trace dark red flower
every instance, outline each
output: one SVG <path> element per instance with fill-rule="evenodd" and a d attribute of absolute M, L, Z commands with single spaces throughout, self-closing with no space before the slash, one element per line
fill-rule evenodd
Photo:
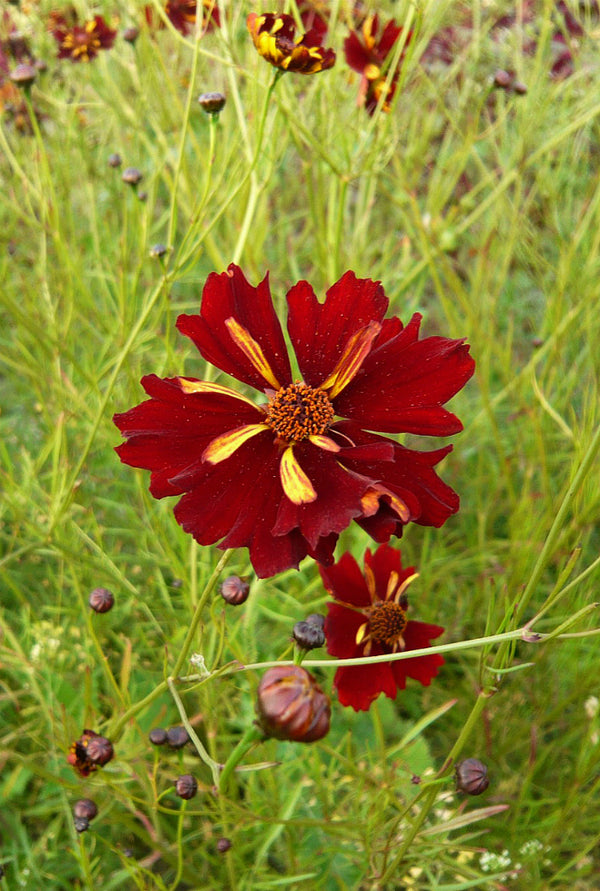
<path fill-rule="evenodd" d="M 389 112 L 395 91 L 401 63 L 407 47 L 413 32 L 408 33 L 405 45 L 397 65 L 391 76 L 387 69 L 391 60 L 393 47 L 403 31 L 392 18 L 380 32 L 379 18 L 376 14 L 367 16 L 364 20 L 359 31 L 351 31 L 344 44 L 345 55 L 348 65 L 362 76 L 359 91 L 358 104 L 365 107 L 369 114 L 373 114 L 381 101 L 383 110 Z"/>
<path fill-rule="evenodd" d="M 181 315 L 176 322 L 180 332 L 189 337 L 208 362 L 265 396 L 258 403 L 222 384 L 181 377 L 162 379 L 150 374 L 141 381 L 151 399 L 113 419 L 127 441 L 116 449 L 123 463 L 152 470 L 150 492 L 156 497 L 183 495 L 175 509 L 176 520 L 203 545 L 219 542 L 221 548 L 248 547 L 256 573 L 263 578 L 297 565 L 307 554 L 325 564 L 331 563 L 338 534 L 355 518 L 378 542 L 400 534 L 405 523 L 439 526 L 459 508 L 459 498 L 432 470 L 452 446 L 430 452 L 413 451 L 388 438 L 368 431 L 445 436 L 461 431 L 461 421 L 442 407 L 470 379 L 475 365 L 464 342 L 435 336 L 419 340 L 420 314 L 415 314 L 406 328 L 398 318 L 383 319 L 389 304 L 380 283 L 347 273 L 327 291 L 325 302 L 320 305 L 310 284 L 301 280 L 288 292 L 288 332 L 303 381 L 294 381 L 284 336 L 273 306 L 267 276 L 256 288 L 248 283 L 240 268 L 232 264 L 227 272 L 208 276 L 198 315 Z"/>
<path fill-rule="evenodd" d="M 118 32 L 110 28 L 101 16 L 97 15 L 91 20 L 79 25 L 72 13 L 68 18 L 59 14 L 52 14 L 51 19 L 51 27 L 53 36 L 59 45 L 58 58 L 63 59 L 69 59 L 73 62 L 87 62 L 97 56 L 100 50 L 111 48 Z"/>
<path fill-rule="evenodd" d="M 406 593 L 408 585 L 418 576 L 413 567 L 402 568 L 401 551 L 384 544 L 372 555 L 368 549 L 365 554 L 364 576 L 353 556 L 346 552 L 339 562 L 327 568 L 319 567 L 324 586 L 337 602 L 328 604 L 328 614 L 325 623 L 328 653 L 342 659 L 389 654 L 425 648 L 445 631 L 442 627 L 407 619 L 408 601 Z M 338 668 L 334 681 L 340 703 L 356 710 L 367 710 L 381 692 L 395 700 L 398 689 L 405 689 L 407 676 L 428 686 L 444 661 L 439 654 L 410 659 Z"/>
<path fill-rule="evenodd" d="M 167 0 L 164 10 L 167 17 L 174 27 L 185 36 L 196 28 L 197 7 L 197 0 Z M 216 0 L 201 0 L 202 13 L 201 32 L 211 31 L 214 27 L 220 27 L 220 16 Z M 164 27 L 163 21 L 156 15 L 151 6 L 145 6 L 145 17 L 148 24 L 153 27 Z"/>
<path fill-rule="evenodd" d="M 114 755 L 112 743 L 106 738 L 89 729 L 84 729 L 80 738 L 71 744 L 67 758 L 68 763 L 72 765 L 80 776 L 86 777 L 110 761 Z"/>
<path fill-rule="evenodd" d="M 336 54 L 333 49 L 327 49 L 320 45 L 324 32 L 321 25 L 315 23 L 310 31 L 296 38 L 296 25 L 291 15 L 268 13 L 260 15 L 252 12 L 247 18 L 247 26 L 255 46 L 260 55 L 275 67 L 283 71 L 290 71 L 303 74 L 313 74 L 330 68 L 335 64 Z"/>

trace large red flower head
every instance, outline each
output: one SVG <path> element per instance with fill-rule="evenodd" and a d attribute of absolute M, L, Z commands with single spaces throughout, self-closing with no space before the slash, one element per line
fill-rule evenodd
<path fill-rule="evenodd" d="M 290 71 L 303 74 L 313 74 L 330 68 L 335 64 L 336 54 L 333 49 L 327 49 L 320 45 L 325 32 L 321 20 L 314 22 L 312 28 L 305 34 L 297 37 L 294 19 L 290 15 L 269 13 L 259 15 L 252 13 L 247 16 L 247 26 L 258 53 L 272 65 L 283 71 Z"/>
<path fill-rule="evenodd" d="M 69 59 L 73 62 L 88 62 L 97 56 L 100 51 L 111 48 L 117 35 L 116 30 L 111 29 L 100 15 L 79 25 L 74 14 L 70 13 L 65 16 L 56 13 L 51 15 L 50 22 L 52 33 L 59 46 L 57 57 L 61 59 Z"/>
<path fill-rule="evenodd" d="M 385 64 L 402 32 L 402 28 L 396 24 L 394 20 L 390 20 L 380 32 L 379 19 L 378 15 L 370 15 L 364 19 L 360 31 L 352 31 L 344 43 L 345 56 L 348 65 L 362 76 L 359 92 L 358 104 L 365 107 L 369 114 L 373 114 L 381 99 L 383 111 L 389 112 L 399 74 L 399 63 L 390 80 Z M 411 32 L 408 32 L 405 48 L 411 37 Z M 403 51 L 400 60 L 405 56 Z"/>
<path fill-rule="evenodd" d="M 324 586 L 337 602 L 329 603 L 325 626 L 328 653 L 342 659 L 395 653 L 425 648 L 445 631 L 442 627 L 407 619 L 408 601 L 406 592 L 409 584 L 417 577 L 414 567 L 402 568 L 401 552 L 383 544 L 373 555 L 366 550 L 363 574 L 352 556 L 346 552 L 339 562 L 327 568 L 319 567 Z M 410 659 L 344 667 L 337 669 L 334 681 L 340 703 L 358 710 L 368 710 L 372 702 L 382 693 L 392 699 L 396 699 L 397 689 L 405 689 L 407 676 L 429 685 L 444 661 L 439 654 Z"/>
<path fill-rule="evenodd" d="M 308 554 L 323 564 L 331 563 L 338 534 L 355 518 L 378 542 L 400 534 L 405 523 L 439 526 L 460 506 L 457 494 L 440 480 L 433 468 L 452 447 L 429 452 L 414 451 L 372 431 L 447 436 L 463 429 L 457 417 L 441 407 L 470 379 L 475 365 L 464 342 L 435 336 L 419 340 L 420 316 L 416 313 L 405 328 L 398 318 L 383 319 L 389 303 L 380 284 L 348 272 L 329 289 L 321 305 L 308 282 L 300 281 L 287 294 L 289 334 L 301 380 L 292 371 L 284 336 L 272 302 L 267 276 L 256 288 L 247 282 L 240 268 L 232 264 L 227 272 L 208 276 L 198 315 L 181 315 L 176 324 L 210 363 L 261 394 L 257 402 L 223 384 L 182 377 L 162 379 L 150 374 L 141 381 L 151 399 L 113 419 L 127 441 L 116 449 L 123 463 L 152 470 L 150 492 L 156 497 L 183 495 L 175 509 L 176 520 L 204 546 L 220 541 L 220 548 L 248 547 L 257 575 L 266 578 L 295 565 Z"/>
<path fill-rule="evenodd" d="M 193 31 L 196 26 L 197 10 L 198 4 L 197 0 L 167 0 L 164 10 L 167 17 L 173 26 L 184 36 Z M 201 16 L 202 14 L 201 31 L 206 32 L 220 26 L 220 18 L 217 0 L 200 0 Z M 159 19 L 151 6 L 145 6 L 145 13 L 146 20 L 150 26 L 164 27 L 163 21 Z"/>

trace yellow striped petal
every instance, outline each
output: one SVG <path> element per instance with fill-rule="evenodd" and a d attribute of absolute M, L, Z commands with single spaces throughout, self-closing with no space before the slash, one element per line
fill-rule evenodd
<path fill-rule="evenodd" d="M 282 454 L 280 465 L 280 476 L 283 489 L 285 494 L 293 504 L 299 505 L 316 501 L 317 495 L 309 479 L 300 466 L 293 453 L 292 447 L 288 447 Z"/>
<path fill-rule="evenodd" d="M 244 443 L 249 439 L 261 432 L 269 429 L 265 424 L 252 424 L 236 428 L 212 440 L 203 453 L 202 459 L 212 464 L 220 463 L 228 458 Z"/>
<path fill-rule="evenodd" d="M 281 388 L 281 384 L 278 381 L 273 371 L 268 363 L 260 346 L 245 328 L 238 323 L 232 316 L 225 320 L 225 324 L 232 339 L 239 348 L 249 360 L 255 369 L 269 384 L 277 390 Z"/>
<path fill-rule="evenodd" d="M 393 598 L 394 602 L 398 604 L 404 593 L 408 587 L 419 575 L 419 573 L 414 573 L 406 579 L 404 581 L 399 587 L 395 593 Z M 388 583 L 388 590 L 386 593 L 386 599 L 390 599 L 391 591 L 389 581 Z M 396 575 L 394 572 L 393 575 Z M 397 575 L 396 579 L 397 582 Z"/>
<path fill-rule="evenodd" d="M 346 387 L 359 371 L 364 360 L 370 351 L 373 342 L 381 330 L 381 326 L 378 322 L 372 321 L 349 338 L 341 357 L 333 371 L 324 383 L 320 385 L 320 389 L 328 390 L 328 395 L 331 400 Z"/>
<path fill-rule="evenodd" d="M 309 441 L 316 446 L 326 451 L 334 452 L 338 452 L 341 450 L 341 446 L 340 446 L 330 438 L 324 435 L 315 434 L 308 437 Z"/>
<path fill-rule="evenodd" d="M 253 402 L 236 391 L 228 387 L 214 383 L 202 381 L 193 381 L 179 377 L 178 381 L 183 392 L 187 394 L 201 393 L 214 394 L 230 397 L 243 401 L 255 408 L 257 407 Z"/>

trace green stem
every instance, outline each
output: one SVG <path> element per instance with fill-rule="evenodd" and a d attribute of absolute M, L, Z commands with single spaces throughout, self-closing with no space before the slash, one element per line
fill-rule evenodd
<path fill-rule="evenodd" d="M 265 740 L 265 735 L 257 725 L 253 724 L 247 729 L 242 737 L 230 754 L 221 772 L 219 783 L 219 791 L 225 794 L 229 779 L 244 756 L 249 750 L 259 742 Z"/>
<path fill-rule="evenodd" d="M 176 689 L 174 678 L 168 678 L 167 683 L 170 691 L 180 715 L 181 720 L 193 743 L 200 757 L 211 771 L 214 786 L 218 786 L 221 766 L 210 755 L 204 746 L 190 723 L 186 712 L 180 697 Z"/>

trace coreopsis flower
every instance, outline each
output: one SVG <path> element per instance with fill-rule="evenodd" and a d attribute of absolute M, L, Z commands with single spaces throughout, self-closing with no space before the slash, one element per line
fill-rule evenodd
<path fill-rule="evenodd" d="M 409 585 L 417 576 L 413 567 L 403 568 L 400 551 L 384 543 L 373 555 L 368 549 L 365 554 L 364 575 L 353 557 L 348 552 L 333 566 L 319 569 L 325 588 L 335 598 L 335 602 L 329 603 L 325 626 L 328 653 L 342 659 L 389 654 L 425 648 L 444 631 L 443 627 L 407 619 L 408 599 L 406 592 Z M 340 703 L 356 710 L 368 710 L 372 702 L 382 693 L 392 699 L 396 699 L 397 691 L 405 688 L 408 676 L 428 686 L 444 661 L 439 654 L 410 659 L 337 668 L 334 683 Z"/>
<path fill-rule="evenodd" d="M 392 50 L 403 29 L 392 19 L 380 30 L 379 16 L 377 14 L 366 16 L 359 31 L 352 31 L 344 43 L 346 61 L 351 68 L 361 74 L 361 81 L 359 89 L 358 104 L 365 107 L 372 116 L 381 100 L 383 110 L 389 113 L 399 74 L 399 67 L 402 60 L 412 32 L 408 33 L 405 46 L 395 70 L 390 79 L 386 63 L 392 56 Z"/>
<path fill-rule="evenodd" d="M 288 331 L 302 380 L 293 374 L 284 336 L 274 309 L 267 277 L 255 288 L 233 263 L 224 274 L 211 273 L 204 287 L 199 315 L 179 315 L 177 326 L 208 362 L 259 393 L 258 402 L 226 385 L 185 377 L 145 376 L 141 382 L 150 399 L 113 419 L 127 441 L 116 449 L 123 463 L 151 470 L 150 492 L 157 498 L 174 495 L 182 496 L 175 509 L 176 521 L 203 546 L 219 542 L 219 548 L 249 547 L 250 558 L 259 577 L 271 576 L 295 565 L 308 554 L 321 563 L 331 563 L 338 534 L 354 519 L 379 542 L 400 534 L 406 522 L 440 527 L 459 507 L 458 495 L 439 478 L 433 469 L 452 446 L 428 452 L 415 451 L 373 431 L 445 436 L 461 431 L 461 421 L 442 407 L 470 379 L 475 365 L 464 342 L 440 337 L 419 338 L 420 315 L 416 313 L 405 327 L 397 317 L 383 319 L 389 304 L 381 284 L 347 272 L 327 292 L 324 303 L 319 303 L 311 286 L 302 280 L 287 293 Z"/>
<path fill-rule="evenodd" d="M 97 56 L 100 51 L 111 48 L 118 32 L 107 25 L 102 16 L 98 15 L 80 25 L 77 21 L 75 14 L 71 13 L 68 17 L 55 13 L 51 17 L 51 32 L 58 44 L 58 59 L 69 59 L 73 62 L 88 62 Z"/>
<path fill-rule="evenodd" d="M 198 0 L 167 0 L 164 10 L 167 17 L 173 26 L 185 36 L 195 30 L 198 11 Z M 199 0 L 202 14 L 201 31 L 206 32 L 220 26 L 220 17 L 216 0 Z M 146 20 L 150 26 L 164 27 L 164 23 L 155 14 L 151 6 L 145 6 L 145 13 Z"/>
<path fill-rule="evenodd" d="M 327 49 L 320 45 L 323 34 L 322 26 L 316 25 L 303 35 L 296 37 L 296 28 L 294 20 L 291 15 L 268 13 L 258 15 L 252 12 L 247 18 L 247 26 L 258 53 L 272 65 L 282 71 L 291 71 L 303 74 L 312 74 L 331 68 L 335 63 L 336 55 L 334 49 Z"/>

